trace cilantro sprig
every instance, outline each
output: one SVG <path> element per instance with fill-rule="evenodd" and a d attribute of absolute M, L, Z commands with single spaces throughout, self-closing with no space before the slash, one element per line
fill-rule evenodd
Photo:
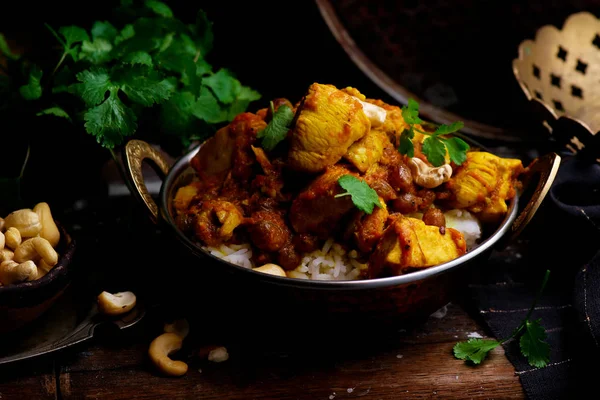
<path fill-rule="evenodd" d="M 409 125 L 408 129 L 403 131 L 400 137 L 399 152 L 414 158 L 414 146 L 412 140 L 416 132 L 429 136 L 423 141 L 422 152 L 435 167 L 445 164 L 446 149 L 451 159 L 455 164 L 460 165 L 466 160 L 466 156 L 469 146 L 465 141 L 457 137 L 443 137 L 446 135 L 457 132 L 464 127 L 464 123 L 460 121 L 455 122 L 449 125 L 444 124 L 437 126 L 434 132 L 426 132 L 415 127 L 415 125 L 426 123 L 419 116 L 419 105 L 414 99 L 409 99 L 408 104 L 402 107 L 402 113 L 404 121 Z M 428 125 L 434 125 L 429 122 Z"/>
<path fill-rule="evenodd" d="M 350 196 L 355 206 L 360 210 L 368 214 L 372 213 L 375 206 L 381 207 L 380 201 L 376 191 L 369 186 L 365 181 L 359 179 L 352 175 L 344 175 L 338 179 L 338 184 L 346 191 L 336 195 L 333 197 L 337 198 L 345 196 Z"/>
<path fill-rule="evenodd" d="M 456 358 L 469 361 L 475 364 L 480 364 L 486 357 L 489 352 L 501 344 L 511 339 L 519 337 L 519 343 L 521 352 L 527 359 L 529 364 L 534 367 L 539 368 L 546 366 L 549 361 L 550 349 L 548 344 L 545 340 L 547 336 L 545 331 L 541 324 L 541 319 L 533 320 L 529 319 L 547 283 L 551 271 L 547 270 L 541 286 L 533 303 L 526 316 L 520 324 L 513 332 L 511 336 L 502 340 L 480 339 L 472 338 L 465 342 L 459 342 L 454 346 L 453 351 Z"/>
<path fill-rule="evenodd" d="M 157 0 L 136 1 L 122 0 L 113 21 L 99 20 L 87 27 L 73 25 L 56 27 L 46 24 L 48 31 L 56 40 L 56 58 L 13 54 L 0 32 L 0 50 L 6 57 L 10 72 L 5 80 L 11 80 L 5 87 L 17 89 L 7 93 L 1 92 L 0 105 L 29 110 L 32 115 L 61 117 L 83 126 L 86 132 L 94 136 L 99 144 L 111 150 L 138 131 L 139 126 L 150 126 L 143 132 L 154 140 L 178 143 L 179 151 L 184 150 L 192 141 L 204 139 L 247 108 L 251 102 L 260 99 L 261 95 L 251 88 L 242 84 L 229 69 L 212 67 L 207 58 L 213 46 L 212 24 L 205 12 L 200 9 L 193 24 L 177 19 L 168 4 Z"/>
<path fill-rule="evenodd" d="M 261 139 L 261 145 L 265 150 L 270 151 L 274 149 L 277 145 L 279 143 L 285 139 L 290 128 L 295 115 L 291 108 L 286 105 L 281 105 L 275 112 L 273 103 L 271 100 L 270 105 L 271 113 L 273 117 L 265 128 L 257 133 L 257 138 Z"/>

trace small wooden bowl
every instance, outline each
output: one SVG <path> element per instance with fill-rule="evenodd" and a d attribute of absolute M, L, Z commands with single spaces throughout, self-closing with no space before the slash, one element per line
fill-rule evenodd
<path fill-rule="evenodd" d="M 62 295 L 69 285 L 72 279 L 72 261 L 76 246 L 76 242 L 68 233 L 60 223 L 56 222 L 61 234 L 61 239 L 56 249 L 59 254 L 58 264 L 42 277 L 34 281 L 4 286 L 0 286 L 0 334 L 15 330 L 31 322 L 43 314 Z"/>

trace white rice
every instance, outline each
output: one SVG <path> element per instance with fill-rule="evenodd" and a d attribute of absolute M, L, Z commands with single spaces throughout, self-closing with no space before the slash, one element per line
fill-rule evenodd
<path fill-rule="evenodd" d="M 468 251 L 476 247 L 482 233 L 481 225 L 477 217 L 466 210 L 454 209 L 455 210 L 450 210 L 444 213 L 446 223 L 446 227 L 454 228 L 463 234 L 466 242 L 467 250 Z"/>
<path fill-rule="evenodd" d="M 335 243 L 333 239 L 329 239 L 324 244 L 321 249 L 305 254 L 297 268 L 286 272 L 289 278 L 320 280 L 359 280 L 368 268 L 367 263 L 362 263 L 357 260 L 358 253 L 354 250 L 346 252 L 340 244 Z M 453 228 L 461 232 L 465 238 L 468 251 L 475 247 L 481 236 L 481 225 L 477 218 L 468 211 L 455 209 L 444 213 L 447 227 Z M 222 245 L 218 247 L 205 247 L 212 255 L 245 268 L 256 268 L 252 261 L 252 249 L 250 244 L 233 245 Z M 422 214 L 410 216 L 421 219 Z"/>
<path fill-rule="evenodd" d="M 340 244 L 334 243 L 334 239 L 329 239 L 324 244 L 322 248 L 304 255 L 299 266 L 295 269 L 291 271 L 287 271 L 287 276 L 291 278 L 321 280 L 354 280 L 360 278 L 362 273 L 368 269 L 367 263 L 360 263 L 357 259 L 358 253 L 354 250 L 347 253 Z M 246 268 L 254 268 L 255 266 L 251 260 L 252 254 L 252 250 L 250 244 L 244 244 L 240 245 L 222 245 L 218 247 L 203 247 L 213 255 L 224 260 Z"/>

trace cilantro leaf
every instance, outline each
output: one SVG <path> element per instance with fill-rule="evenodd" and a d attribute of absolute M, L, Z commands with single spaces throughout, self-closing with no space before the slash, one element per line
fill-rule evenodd
<path fill-rule="evenodd" d="M 196 104 L 195 95 L 188 91 L 177 91 L 166 102 L 161 105 L 160 116 L 160 120 L 164 130 L 170 134 L 175 134 L 184 137 L 187 135 L 193 134 L 196 127 L 197 117 L 193 115 Z"/>
<path fill-rule="evenodd" d="M 548 343 L 545 340 L 547 335 L 544 329 L 541 325 L 541 319 L 531 321 L 526 321 L 525 326 L 525 331 L 520 339 L 520 345 L 521 351 L 527 358 L 530 365 L 539 368 L 546 366 L 549 362 L 550 350 Z"/>
<path fill-rule="evenodd" d="M 433 136 L 429 136 L 423 141 L 422 151 L 427 157 L 430 162 L 436 167 L 443 165 L 445 162 L 446 149 L 444 144 L 440 138 Z"/>
<path fill-rule="evenodd" d="M 28 83 L 20 87 L 19 91 L 22 97 L 26 100 L 34 100 L 39 99 L 42 95 L 41 79 L 43 75 L 43 71 L 36 65 L 33 65 L 29 72 Z"/>
<path fill-rule="evenodd" d="M 135 30 L 133 25 L 132 24 L 128 24 L 123 27 L 123 28 L 118 34 L 115 38 L 114 41 L 115 45 L 117 45 L 124 41 L 134 37 L 135 35 Z"/>
<path fill-rule="evenodd" d="M 91 33 L 93 40 L 100 38 L 105 39 L 111 42 L 115 40 L 118 35 L 118 31 L 110 22 L 106 21 L 97 21 L 92 25 Z"/>
<path fill-rule="evenodd" d="M 209 123 L 217 123 L 227 121 L 227 114 L 223 112 L 216 98 L 207 87 L 203 87 L 198 98 L 198 99 L 194 105 L 192 113 L 198 118 L 204 120 Z"/>
<path fill-rule="evenodd" d="M 160 78 L 157 72 L 145 66 L 139 65 L 133 66 L 124 66 L 118 70 L 116 79 L 119 84 L 120 88 L 129 98 L 132 101 L 147 107 L 155 104 L 159 104 L 168 99 L 171 94 L 171 85 L 165 80 Z"/>
<path fill-rule="evenodd" d="M 88 61 L 93 64 L 101 64 L 111 60 L 111 51 L 113 48 L 111 42 L 104 38 L 99 37 L 91 41 L 86 40 L 82 42 L 79 57 L 80 61 L 84 59 Z"/>
<path fill-rule="evenodd" d="M 420 133 L 428 136 L 423 142 L 422 151 L 432 165 L 437 166 L 442 166 L 445 162 L 445 156 L 447 150 L 452 161 L 460 166 L 466 159 L 466 153 L 470 146 L 460 138 L 445 138 L 441 136 L 457 132 L 464 127 L 464 122 L 458 121 L 448 125 L 439 125 L 433 133 L 426 132 L 419 130 Z M 409 125 L 409 129 L 402 132 L 399 145 L 398 151 L 410 157 L 414 157 L 414 147 L 412 140 L 414 137 L 415 124 L 422 124 L 425 122 L 418 117 L 419 107 L 417 102 L 410 98 L 408 104 L 401 109 L 404 121 Z"/>
<path fill-rule="evenodd" d="M 202 84 L 211 88 L 219 100 L 223 103 L 228 104 L 234 101 L 241 91 L 241 83 L 234 77 L 231 74 L 227 69 L 221 68 L 214 74 L 202 79 Z"/>
<path fill-rule="evenodd" d="M 141 51 L 137 51 L 128 54 L 123 57 L 123 62 L 131 64 L 139 64 L 149 66 L 153 66 L 153 63 L 151 55 L 149 53 Z"/>
<path fill-rule="evenodd" d="M 67 112 L 62 109 L 62 108 L 55 106 L 43 110 L 37 113 L 36 116 L 49 115 L 53 115 L 58 117 L 65 118 L 70 121 L 71 119 Z"/>
<path fill-rule="evenodd" d="M 9 59 L 16 60 L 17 60 L 21 57 L 17 54 L 13 53 L 4 36 L 1 32 L 0 34 L 0 53 L 2 54 Z"/>
<path fill-rule="evenodd" d="M 410 157 L 414 157 L 414 146 L 412 140 L 414 137 L 414 132 L 412 126 L 408 129 L 406 129 L 401 133 L 399 147 L 399 153 L 407 155 Z"/>
<path fill-rule="evenodd" d="M 74 84 L 71 90 L 81 96 L 85 103 L 89 106 L 95 106 L 102 102 L 105 98 L 106 93 L 113 85 L 110 79 L 110 75 L 106 69 L 101 67 L 93 67 L 88 70 L 84 70 L 76 75 L 77 80 L 82 83 Z"/>
<path fill-rule="evenodd" d="M 193 28 L 196 38 L 196 44 L 200 52 L 200 56 L 205 57 L 212 50 L 214 37 L 212 29 L 212 22 L 208 18 L 207 14 L 203 10 L 199 10 L 198 15 L 197 13 L 196 23 Z"/>
<path fill-rule="evenodd" d="M 418 116 L 419 112 L 419 105 L 414 99 L 409 99 L 407 105 L 402 107 L 401 112 L 402 110 L 402 114 L 404 121 L 410 125 L 424 123 Z"/>
<path fill-rule="evenodd" d="M 113 148 L 123 142 L 124 138 L 133 134 L 137 128 L 136 117 L 132 109 L 126 106 L 119 98 L 117 94 L 118 89 L 111 87 L 109 97 L 101 104 L 90 109 L 84 114 L 85 126 L 87 132 L 95 136 L 98 143 L 107 148 Z"/>
<path fill-rule="evenodd" d="M 467 152 L 470 147 L 466 142 L 456 136 L 451 138 L 440 138 L 448 151 L 450 158 L 455 164 L 460 165 L 467 159 Z"/>
<path fill-rule="evenodd" d="M 82 28 L 77 26 L 67 26 L 59 28 L 59 33 L 64 37 L 64 41 L 65 51 L 71 48 L 73 44 L 81 42 L 90 40 L 89 36 L 86 31 Z"/>
<path fill-rule="evenodd" d="M 438 126 L 432 135 L 435 136 L 442 135 L 446 135 L 452 133 L 457 132 L 463 128 L 465 124 L 461 121 L 457 121 L 449 125 L 441 124 L 443 125 Z"/>
<path fill-rule="evenodd" d="M 148 0 L 145 2 L 145 6 L 152 10 L 156 14 L 166 18 L 171 18 L 173 17 L 173 13 L 169 6 L 168 6 L 164 3 L 160 1 L 154 0 Z"/>
<path fill-rule="evenodd" d="M 476 338 L 472 338 L 465 342 L 459 342 L 454 346 L 453 351 L 456 358 L 473 362 L 475 364 L 480 364 L 486 357 L 489 352 L 498 346 L 501 343 L 495 340 L 486 339 L 484 340 Z"/>
<path fill-rule="evenodd" d="M 338 179 L 338 183 L 346 192 L 335 195 L 336 198 L 350 195 L 355 206 L 360 210 L 368 214 L 372 213 L 375 206 L 380 207 L 381 206 L 377 192 L 370 187 L 367 183 L 351 175 L 344 175 Z"/>
<path fill-rule="evenodd" d="M 261 145 L 265 150 L 270 151 L 274 149 L 278 143 L 285 139 L 290 128 L 290 125 L 294 118 L 294 112 L 287 106 L 281 105 L 273 115 L 272 119 L 266 127 L 266 128 L 257 133 L 257 138 L 261 138 Z M 271 101 L 271 107 L 273 106 Z"/>

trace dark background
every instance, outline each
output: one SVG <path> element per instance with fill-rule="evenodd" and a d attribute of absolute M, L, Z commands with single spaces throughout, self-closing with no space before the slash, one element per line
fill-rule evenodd
<path fill-rule="evenodd" d="M 333 3 L 360 47 L 412 91 L 433 104 L 474 120 L 509 129 L 517 129 L 523 138 L 543 138 L 542 142 L 520 144 L 507 141 L 507 149 L 546 150 L 546 133 L 527 107 L 527 103 L 514 78 L 510 67 L 521 39 L 534 37 L 536 28 L 545 24 L 560 25 L 570 13 L 586 10 L 598 13 L 600 1 L 500 2 L 468 1 L 431 1 L 425 5 L 415 1 L 391 2 L 382 1 L 340 0 Z M 315 1 L 279 2 L 268 0 L 253 2 L 226 0 L 193 2 L 178 0 L 168 2 L 176 16 L 186 22 L 192 23 L 199 8 L 203 8 L 214 25 L 214 49 L 206 58 L 215 68 L 226 67 L 235 73 L 241 82 L 259 91 L 264 97 L 250 107 L 254 109 L 265 106 L 269 99 L 282 96 L 296 102 L 312 82 L 330 83 L 339 87 L 354 86 L 367 96 L 396 104 L 395 100 L 370 80 L 352 61 L 336 40 L 323 18 Z M 45 198 L 53 197 L 61 205 L 81 195 L 103 194 L 101 168 L 110 157 L 109 153 L 96 144 L 94 138 L 53 118 L 32 119 L 17 115 L 0 127 L 0 135 L 4 140 L 22 135 L 24 131 L 35 132 L 36 142 L 27 168 L 24 189 L 27 195 L 42 192 Z M 75 24 L 89 29 L 95 20 L 112 20 L 113 9 L 120 1 L 95 3 L 57 1 L 32 4 L 28 2 L 5 2 L 0 13 L 0 31 L 26 48 L 49 49 L 57 44 L 44 26 L 44 22 L 56 27 Z M 451 88 L 454 94 L 450 97 L 430 94 L 437 83 Z M 145 132 L 139 130 L 135 136 L 144 139 Z M 485 144 L 497 145 L 502 143 L 481 141 Z"/>

